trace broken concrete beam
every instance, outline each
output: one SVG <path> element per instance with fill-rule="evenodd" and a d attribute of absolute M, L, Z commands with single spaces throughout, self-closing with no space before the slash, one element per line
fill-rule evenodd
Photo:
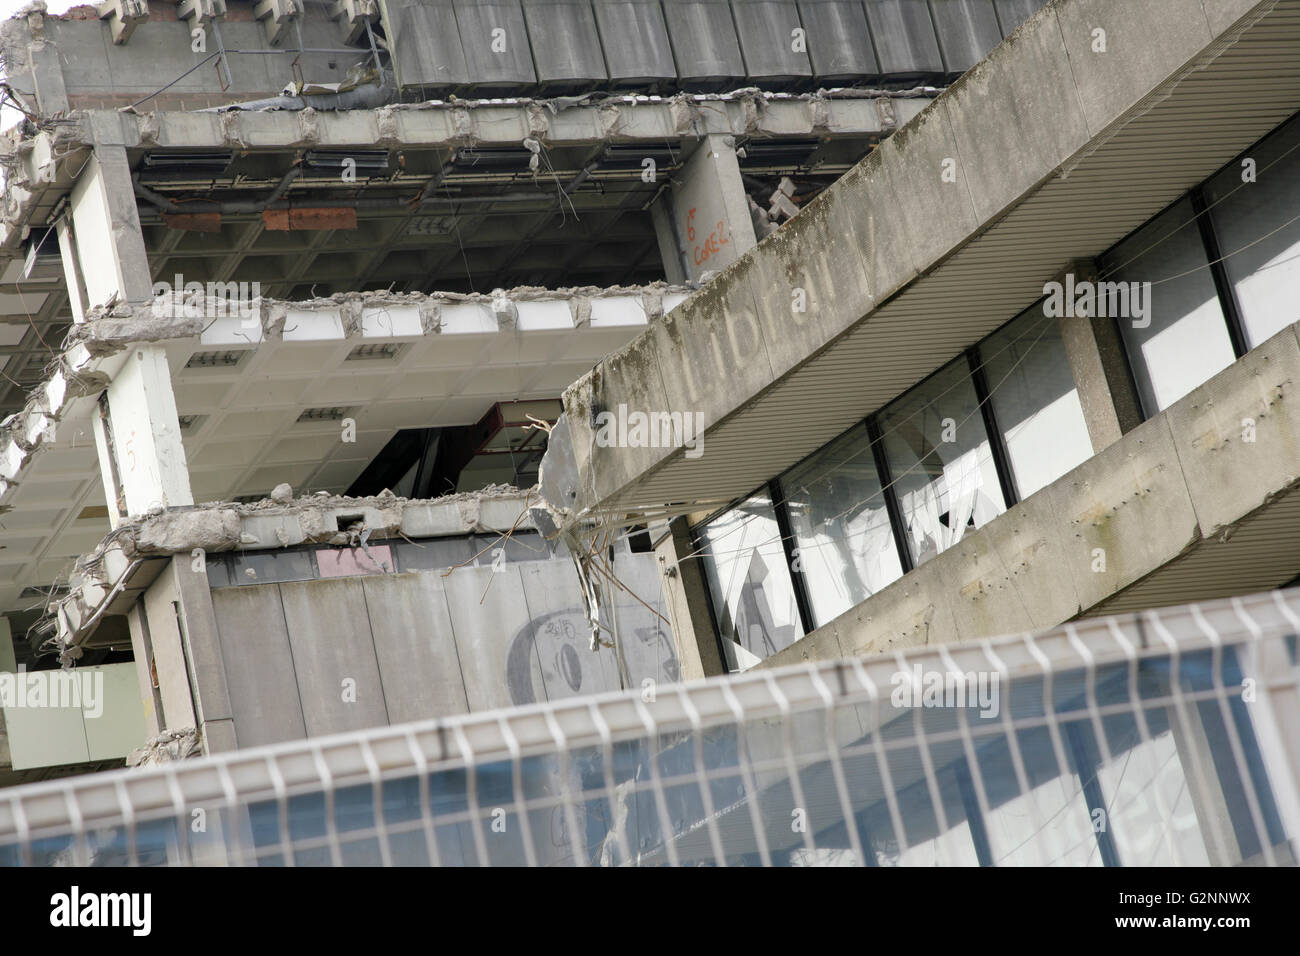
<path fill-rule="evenodd" d="M 246 515 L 241 518 L 241 540 L 245 542 L 244 547 L 251 549 L 269 549 L 279 547 L 289 547 L 308 541 L 308 536 L 304 531 L 299 514 L 268 515 Z"/>
<path fill-rule="evenodd" d="M 188 552 L 196 547 L 210 552 L 230 550 L 239 545 L 242 528 L 239 514 L 230 509 L 195 509 L 147 516 L 134 529 L 134 549 L 136 553 L 169 553 Z"/>
<path fill-rule="evenodd" d="M 521 287 L 487 294 L 354 292 L 301 301 L 280 300 L 261 296 L 259 283 L 237 282 L 190 283 L 178 288 L 161 281 L 154 284 L 155 297 L 147 304 L 93 308 L 69 335 L 69 349 L 80 349 L 89 359 L 114 354 L 134 344 L 198 337 L 203 344 L 247 346 L 265 340 L 302 341 L 356 338 L 417 339 L 428 335 L 492 334 L 511 331 L 540 332 L 589 326 L 593 328 L 643 327 L 659 319 L 689 297 L 695 286 L 658 283 L 641 286 L 554 288 Z"/>
<path fill-rule="evenodd" d="M 531 523 L 526 513 L 526 502 L 517 500 L 497 499 L 485 499 L 478 502 L 478 524 L 482 529 L 502 532 L 507 531 L 514 527 Z"/>
<path fill-rule="evenodd" d="M 438 537 L 464 533 L 465 529 L 461 512 L 455 502 L 412 502 L 404 509 L 400 530 L 402 534 L 412 538 L 425 537 Z"/>

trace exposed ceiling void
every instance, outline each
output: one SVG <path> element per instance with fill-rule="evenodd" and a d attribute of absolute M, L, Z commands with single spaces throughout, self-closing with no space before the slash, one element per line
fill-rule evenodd
<path fill-rule="evenodd" d="M 27 269 L 23 259 L 12 259 L 0 271 L 0 419 L 20 407 L 28 391 L 47 378 L 47 370 L 61 346 L 70 322 L 61 265 L 57 275 L 49 276 L 47 268 Z M 41 253 L 48 253 L 51 246 L 57 257 L 57 243 L 41 243 Z"/>
<path fill-rule="evenodd" d="M 400 431 L 428 429 L 447 431 L 485 425 L 452 479 L 461 490 L 508 482 L 528 484 L 536 436 L 524 447 L 520 413 L 551 421 L 559 409 L 555 399 L 574 379 L 688 297 L 689 288 L 659 285 L 612 295 L 528 291 L 475 298 L 354 296 L 346 308 L 360 307 L 359 322 L 343 323 L 344 302 L 269 303 L 256 331 L 244 328 L 242 318 L 212 321 L 202 333 L 162 339 L 172 383 L 191 491 L 196 502 L 261 499 L 282 482 L 302 493 L 347 491 Z M 28 454 L 0 432 L 0 457 L 24 460 L 15 481 L 7 486 L 0 523 L 0 612 L 45 605 L 46 594 L 23 591 L 66 581 L 77 557 L 93 550 L 110 528 L 92 424 L 98 409 L 97 396 L 64 394 L 56 429 Z M 126 361 L 100 340 L 73 371 L 110 373 L 99 366 Z M 510 413 L 491 419 L 493 407 L 512 398 Z M 404 474 L 386 475 L 379 488 L 397 486 Z M 30 416 L 22 415 L 16 426 L 25 435 Z"/>
<path fill-rule="evenodd" d="M 369 290 L 481 292 L 521 286 L 564 287 L 645 284 L 665 277 L 649 206 L 672 181 L 693 140 L 622 144 L 600 143 L 443 149 L 211 151 L 137 150 L 131 156 L 139 188 L 139 208 L 154 281 L 258 282 L 263 295 L 293 299 Z M 872 149 L 876 137 L 740 139 L 742 166 L 753 194 L 763 205 L 784 176 L 792 177 L 806 196 L 821 190 Z M 323 219 L 328 228 L 272 229 L 262 210 L 313 209 L 347 211 L 341 220 Z"/>
<path fill-rule="evenodd" d="M 387 489 L 405 498 L 432 498 L 451 493 L 481 490 L 491 484 L 509 484 L 522 489 L 537 483 L 539 465 L 547 446 L 547 426 L 555 423 L 563 409 L 559 398 L 536 401 L 497 402 L 473 425 L 438 428 L 403 429 L 396 434 L 346 491 L 347 495 L 361 497 L 375 495 Z"/>

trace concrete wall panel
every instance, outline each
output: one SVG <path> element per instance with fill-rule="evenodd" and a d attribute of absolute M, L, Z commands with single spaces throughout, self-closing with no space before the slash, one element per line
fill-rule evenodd
<path fill-rule="evenodd" d="M 308 737 L 385 725 L 390 723 L 360 578 L 347 578 L 323 581 L 285 583 L 279 586 Z"/>
<path fill-rule="evenodd" d="M 1139 4 L 1112 0 L 1076 0 L 1058 6 L 1055 10 L 1068 55 L 1070 72 L 1092 134 L 1099 134 L 1117 114 L 1129 108 L 1195 56 L 1213 39 L 1200 0 L 1143 0 Z M 1104 30 L 1105 52 L 1098 52 L 1103 38 L 1097 31 Z M 1158 35 L 1159 43 L 1150 42 Z"/>
<path fill-rule="evenodd" d="M 778 667 L 815 661 L 836 660 L 850 656 L 851 652 L 845 649 L 841 642 L 840 630 L 841 626 L 840 618 L 826 624 L 814 631 L 804 639 L 797 641 L 764 660 L 764 667 Z M 852 621 L 844 621 L 847 626 Z"/>
<path fill-rule="evenodd" d="M 864 10 L 859 0 L 799 0 L 798 7 L 800 18 L 807 37 L 807 48 L 814 76 L 822 83 L 838 83 L 860 78 L 873 79 L 879 75 L 879 65 L 872 45 Z"/>
<path fill-rule="evenodd" d="M 403 87 L 425 87 L 437 90 L 449 90 L 465 85 L 469 78 L 465 55 L 461 47 L 452 0 L 381 0 L 381 9 L 399 85 Z"/>
<path fill-rule="evenodd" d="M 390 722 L 395 723 L 467 713 L 469 709 L 441 574 L 435 571 L 397 575 L 374 575 L 361 578 Z"/>
<path fill-rule="evenodd" d="M 1137 427 L 1121 441 L 1092 458 L 1044 490 L 1051 498 L 1056 520 L 1064 523 L 1063 542 L 1064 565 L 1072 576 L 1084 611 L 1184 552 L 1200 538 L 1196 515 L 1186 487 L 1166 415 Z"/>
<path fill-rule="evenodd" d="M 980 187 L 965 159 L 965 153 L 946 112 L 941 104 L 922 112 L 913 122 L 887 139 L 876 149 L 888 171 L 893 190 L 889 214 L 903 219 L 908 239 L 907 249 L 917 273 L 928 271 L 939 260 L 960 246 L 980 224 L 976 200 Z M 877 299 L 884 295 L 878 290 Z"/>
<path fill-rule="evenodd" d="M 877 150 L 843 176 L 786 228 L 800 228 L 804 216 L 821 215 L 812 211 L 820 202 L 832 206 L 829 227 L 838 232 L 837 246 L 850 245 L 842 257 L 857 259 L 865 273 L 866 293 L 874 302 L 882 301 L 918 276 L 910 231 L 895 209 L 882 206 L 874 198 L 881 195 L 894 195 L 902 188 L 904 163 L 884 163 L 884 155 Z M 828 321 L 828 330 L 835 334 L 842 331 L 856 318 L 840 325 L 842 319 L 853 311 L 849 309 L 842 314 L 836 312 L 834 321 Z"/>
<path fill-rule="evenodd" d="M 512 639 L 529 625 L 528 609 L 520 598 L 522 588 L 518 564 L 504 564 L 499 572 L 490 568 L 459 568 L 443 580 L 470 710 L 474 711 L 513 706 L 509 691 L 511 668 L 517 671 L 515 684 L 543 685 L 537 656 L 521 651 L 511 658 Z"/>
<path fill-rule="evenodd" d="M 477 86 L 504 88 L 526 87 L 536 81 L 526 26 L 519 0 L 453 0 L 460 39 L 469 75 Z"/>
<path fill-rule="evenodd" d="M 608 77 L 594 15 L 589 0 L 522 0 L 538 82 L 544 91 L 569 92 L 588 89 L 605 83 Z"/>
<path fill-rule="evenodd" d="M 757 312 L 756 270 L 738 265 L 731 266 L 651 330 L 661 358 L 660 367 L 670 409 L 687 414 L 703 413 L 704 423 L 714 423 L 743 403 L 746 398 L 772 379 L 773 373 Z"/>
<path fill-rule="evenodd" d="M 614 591 L 613 600 L 619 636 L 632 688 L 641 688 L 646 679 L 653 680 L 661 692 L 664 685 L 681 680 L 681 672 L 671 626 L 663 621 L 667 614 L 656 561 L 646 560 L 640 555 L 620 555 L 616 561 L 615 571 L 628 591 Z"/>
<path fill-rule="evenodd" d="M 871 600 L 846 612 L 834 621 L 841 650 L 847 657 L 956 640 L 958 635 L 949 593 L 939 567 L 932 560 L 877 593 Z"/>
<path fill-rule="evenodd" d="M 223 589 L 213 592 L 213 604 L 219 630 L 236 731 L 240 744 L 245 747 L 303 738 L 307 735 L 278 585 L 258 585 Z"/>
<path fill-rule="evenodd" d="M 231 87 L 222 93 L 211 66 L 185 74 L 216 48 L 209 30 L 207 35 L 208 53 L 193 52 L 190 24 L 175 19 L 174 8 L 159 7 L 151 19 L 139 24 L 127 45 L 113 45 L 107 20 L 45 18 L 46 39 L 53 42 L 59 54 L 65 87 L 74 107 L 89 106 L 88 97 L 104 107 L 124 106 L 169 84 L 174 84 L 144 108 L 194 109 L 277 94 L 292 77 L 288 66 L 293 56 L 271 55 L 231 56 Z M 227 50 L 276 50 L 268 44 L 263 24 L 250 18 L 228 19 L 221 23 L 222 39 Z M 338 28 L 323 7 L 307 6 L 302 25 L 303 40 L 307 48 L 326 49 L 340 46 Z M 321 83 L 341 82 L 355 59 L 328 53 L 304 53 L 301 58 L 302 75 Z M 291 35 L 278 49 L 297 47 L 296 34 Z"/>
<path fill-rule="evenodd" d="M 1067 55 L 1055 16 L 1045 16 L 1031 22 L 1014 43 L 1001 45 L 991 56 L 956 82 L 936 107 L 947 111 L 958 148 L 958 163 L 971 189 L 979 222 L 989 221 L 1044 179 L 1043 170 L 1054 170 L 1087 144 L 1091 133 L 1073 83 L 1042 84 L 1042 76 L 1066 76 Z M 1032 128 L 1034 136 L 1023 135 Z"/>
<path fill-rule="evenodd" d="M 727 0 L 663 0 L 663 10 L 678 70 L 679 81 L 686 89 L 724 89 L 739 85 L 745 74 L 744 63 L 729 5 Z"/>
<path fill-rule="evenodd" d="M 992 634 L 1029 630 L 1032 625 L 1030 615 L 1018 588 L 1014 586 L 1010 569 L 992 537 L 981 530 L 969 534 L 930 561 L 942 584 L 953 616 L 954 634 L 951 640 L 960 640 Z"/>
<path fill-rule="evenodd" d="M 1017 596 L 1027 616 L 1027 630 L 1050 627 L 1079 614 L 1080 603 L 1073 579 L 1065 570 L 1066 555 L 1052 495 L 1040 493 L 1031 496 L 1011 509 L 1000 519 L 977 532 L 999 556 L 1006 575 L 1006 587 Z M 991 610 L 972 615 L 961 629 L 964 639 L 1011 632 L 1018 629 Z M 958 596 L 969 601 L 973 607 L 986 606 L 992 610 L 998 595 L 985 589 Z M 993 626 L 988 630 L 978 629 L 985 619 Z"/>
<path fill-rule="evenodd" d="M 1004 37 L 1008 36 L 1027 20 L 1040 8 L 1044 5 L 1045 0 L 994 0 L 995 9 Z"/>
<path fill-rule="evenodd" d="M 513 665 L 508 673 L 512 701 L 521 704 L 618 690 L 622 687 L 614 650 L 602 647 L 593 653 L 575 569 L 570 562 L 532 562 L 518 566 L 529 620 L 527 626 L 511 636 L 510 660 L 521 661 L 529 652 L 537 658 L 542 683 L 535 686 L 527 681 L 535 672 Z"/>
<path fill-rule="evenodd" d="M 1294 325 L 1283 330 L 1167 409 L 1167 414 L 1184 475 L 1203 534 L 1208 538 L 1265 504 L 1270 497 L 1300 478 L 1300 409 L 1297 405 L 1297 389 L 1300 384 L 1300 345 Z"/>
<path fill-rule="evenodd" d="M 787 0 L 732 0 L 732 11 L 749 82 L 757 84 L 776 82 L 787 83 L 810 77 L 812 72 L 807 51 L 807 37 L 802 35 L 802 42 L 796 42 L 802 27 L 797 5 Z"/>
<path fill-rule="evenodd" d="M 863 0 L 873 41 L 882 72 L 903 79 L 938 79 L 945 71 L 927 3 L 909 0 Z"/>
<path fill-rule="evenodd" d="M 865 275 L 857 258 L 852 256 L 820 256 L 810 260 L 797 254 L 798 243 L 805 241 L 815 232 L 826 234 L 829 206 L 822 204 L 798 217 L 800 237 L 788 235 L 795 227 L 795 223 L 786 226 L 754 251 L 754 258 L 760 267 L 752 270 L 756 287 L 753 297 L 755 309 L 769 361 L 776 375 L 782 375 L 827 342 L 841 313 L 861 309 L 851 321 L 855 321 L 868 311 L 870 299 L 865 290 Z M 844 298 L 824 294 L 835 286 L 825 283 L 832 276 L 844 281 Z"/>
<path fill-rule="evenodd" d="M 614 86 L 648 84 L 675 84 L 677 72 L 662 9 L 657 0 L 591 0 L 611 82 Z"/>
<path fill-rule="evenodd" d="M 986 55 L 1001 41 L 1002 37 L 992 0 L 936 0 L 931 6 L 932 17 L 945 69 L 949 76 L 955 76 L 965 72 Z"/>
<path fill-rule="evenodd" d="M 1212 32 L 1217 37 L 1253 12 L 1272 7 L 1272 0 L 1203 0 L 1204 10 Z"/>
<path fill-rule="evenodd" d="M 176 607 L 179 597 L 173 576 L 165 571 L 146 591 L 143 600 L 158 680 L 163 712 L 163 728 L 173 730 L 198 727 L 186 657 L 183 649 Z"/>
<path fill-rule="evenodd" d="M 683 401 L 679 392 L 671 405 L 661 377 L 661 344 L 658 336 L 645 336 L 605 360 L 590 377 L 578 381 L 591 383 L 591 391 L 575 389 L 573 395 L 589 398 L 590 404 L 583 406 L 574 403 L 569 421 L 579 475 L 593 474 L 596 495 L 602 496 L 624 486 L 640 473 L 648 461 L 656 461 L 668 456 L 672 450 L 659 448 L 631 448 L 599 444 L 597 440 L 596 415 L 605 410 L 617 417 L 619 404 L 627 404 L 628 410 L 655 411 L 680 407 Z M 664 321 L 670 321 L 683 310 L 682 306 Z"/>

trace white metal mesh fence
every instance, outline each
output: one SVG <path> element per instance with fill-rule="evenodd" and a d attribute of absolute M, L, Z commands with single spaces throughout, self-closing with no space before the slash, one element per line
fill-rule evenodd
<path fill-rule="evenodd" d="M 419 723 L 186 761 L 152 770 L 99 774 L 0 791 L 0 863 L 8 865 L 620 865 L 624 864 L 903 865 L 932 864 L 1011 865 L 1294 864 L 1300 830 L 1300 666 L 1297 662 L 1300 590 L 1071 624 L 1042 634 L 911 651 L 893 656 L 756 672 L 737 677 Z"/>

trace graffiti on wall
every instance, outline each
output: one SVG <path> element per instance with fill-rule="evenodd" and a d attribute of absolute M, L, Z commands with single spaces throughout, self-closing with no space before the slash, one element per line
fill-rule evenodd
<path fill-rule="evenodd" d="M 622 689 L 617 660 L 612 649 L 590 650 L 586 615 L 578 606 L 540 615 L 521 628 L 511 641 L 506 662 L 506 679 L 511 701 L 517 705 Z M 656 621 L 642 626 L 630 626 L 624 636 L 624 649 L 630 681 L 637 687 L 644 678 L 667 682 L 679 680 L 680 672 L 672 639 Z"/>

